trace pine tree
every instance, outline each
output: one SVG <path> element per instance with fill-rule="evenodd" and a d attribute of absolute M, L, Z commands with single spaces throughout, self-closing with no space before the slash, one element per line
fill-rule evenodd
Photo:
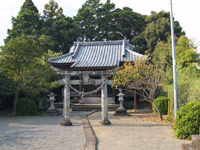
<path fill-rule="evenodd" d="M 52 49 L 51 50 L 55 52 L 68 53 L 70 48 L 73 44 L 74 41 L 77 40 L 78 37 L 77 36 L 78 32 L 76 31 L 75 26 L 73 22 L 73 19 L 69 17 L 65 17 L 63 13 L 63 9 L 57 5 L 59 4 L 53 0 L 49 0 L 49 4 L 45 4 L 42 18 L 43 22 L 42 33 L 43 35 L 51 37 L 51 39 L 54 45 Z"/>

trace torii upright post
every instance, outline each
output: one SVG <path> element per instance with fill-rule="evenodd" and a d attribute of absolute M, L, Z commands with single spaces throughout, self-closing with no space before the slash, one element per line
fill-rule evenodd
<path fill-rule="evenodd" d="M 102 107 L 102 121 L 99 123 L 102 125 L 110 125 L 111 123 L 108 119 L 108 109 L 107 94 L 107 83 L 102 87 L 101 92 L 101 101 L 102 105 L 101 103 Z M 106 75 L 103 75 L 101 76 L 102 80 L 102 84 L 103 83 L 105 82 L 107 78 Z"/>
<path fill-rule="evenodd" d="M 64 99 L 63 114 L 63 120 L 60 124 L 62 125 L 60 126 L 72 126 L 72 122 L 70 120 L 70 89 L 69 85 L 65 84 L 64 89 Z M 69 83 L 70 83 L 70 75 L 66 75 L 65 78 L 66 82 Z"/>

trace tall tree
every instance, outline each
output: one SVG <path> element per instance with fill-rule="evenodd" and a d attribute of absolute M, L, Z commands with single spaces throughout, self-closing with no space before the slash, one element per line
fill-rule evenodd
<path fill-rule="evenodd" d="M 27 68 L 28 70 L 32 65 L 37 57 L 41 56 L 42 52 L 36 41 L 34 40 L 29 36 L 22 34 L 22 36 L 20 37 L 15 38 L 11 38 L 8 43 L 7 43 L 3 46 L 2 51 L 1 66 L 7 71 L 11 78 L 12 77 L 14 81 L 14 83 L 13 84 L 15 88 L 15 94 L 13 106 L 13 113 L 15 116 L 16 112 L 16 106 L 18 99 L 19 90 L 20 90 L 24 83 L 22 81 L 27 72 Z"/>
<path fill-rule="evenodd" d="M 53 0 L 49 0 L 49 4 L 45 4 L 44 15 L 42 18 L 43 18 L 43 23 L 42 34 L 47 36 L 51 37 L 51 42 L 54 44 L 51 50 L 52 50 L 55 52 L 68 53 L 70 48 L 73 44 L 74 41 L 77 40 L 78 36 L 77 38 L 78 33 L 73 21 L 72 18 L 68 17 L 65 17 L 63 13 L 63 9 L 58 6 L 58 3 Z M 46 46 L 48 47 L 52 47 L 47 44 Z"/>
<path fill-rule="evenodd" d="M 171 33 L 170 20 L 170 16 L 169 12 L 160 11 L 159 13 L 152 11 L 150 16 L 146 16 L 147 27 L 145 29 L 140 35 L 135 37 L 136 40 L 138 45 L 137 46 L 139 47 L 141 46 L 147 49 L 139 50 L 142 51 L 144 54 L 146 50 L 148 53 L 152 53 L 154 50 L 157 43 L 158 42 L 160 41 L 167 42 L 167 40 Z M 174 21 L 174 26 L 175 36 L 180 37 L 180 36 L 185 34 L 182 30 L 182 28 L 179 23 L 178 21 Z M 141 43 L 137 40 L 139 39 L 143 41 L 142 43 Z M 146 46 L 143 44 L 145 44 L 144 39 L 146 42 Z"/>
<path fill-rule="evenodd" d="M 96 41 L 97 40 L 104 40 L 102 39 L 110 40 L 110 34 L 112 30 L 113 26 L 111 19 L 112 19 L 112 12 L 113 12 L 115 8 L 115 4 L 110 2 L 110 0 L 107 0 L 105 4 L 100 4 L 102 5 L 97 11 L 97 27 L 98 25 L 97 31 L 98 33 Z"/>
<path fill-rule="evenodd" d="M 82 39 L 87 40 L 96 40 L 96 39 L 98 32 L 97 27 L 98 29 L 97 18 L 97 11 L 102 7 L 102 3 L 101 5 L 100 0 L 89 0 L 81 6 L 83 7 L 79 9 L 77 15 L 74 17 L 75 25 L 79 28 L 80 32 L 79 30 L 80 35 L 79 35 Z"/>
<path fill-rule="evenodd" d="M 19 37 L 23 34 L 30 35 L 35 35 L 33 34 L 38 32 L 37 31 L 41 29 L 42 24 L 40 19 L 40 15 L 38 14 L 38 10 L 32 1 L 33 0 L 26 0 L 21 7 L 21 8 L 16 18 L 14 17 L 12 17 L 12 29 L 8 29 L 7 34 L 8 32 L 8 37 L 3 41 L 6 43 L 8 43 L 11 38 L 14 38 Z"/>
<path fill-rule="evenodd" d="M 49 3 L 50 4 L 45 4 L 43 12 L 44 13 L 43 17 L 42 17 L 45 24 L 45 26 L 51 27 L 54 21 L 61 19 L 59 18 L 64 18 L 63 11 L 63 9 L 57 5 L 59 4 L 53 0 L 50 0 Z"/>
<path fill-rule="evenodd" d="M 140 14 L 135 12 L 134 13 L 132 9 L 128 7 L 124 7 L 123 9 L 119 9 L 119 8 L 114 11 L 113 10 L 112 17 L 112 21 L 114 26 L 112 31 L 113 35 L 113 39 L 122 39 L 125 37 L 130 40 L 131 43 L 133 43 L 132 41 L 133 37 L 137 36 L 138 35 L 142 32 L 146 25 L 145 22 L 144 17 Z"/>

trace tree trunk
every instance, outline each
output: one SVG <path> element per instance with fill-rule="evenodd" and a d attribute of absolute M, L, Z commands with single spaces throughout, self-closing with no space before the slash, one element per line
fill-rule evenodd
<path fill-rule="evenodd" d="M 156 109 L 159 114 L 161 120 L 163 120 L 162 114 L 161 113 L 159 109 L 153 99 L 152 101 L 153 103 L 156 108 Z"/>
<path fill-rule="evenodd" d="M 19 89 L 19 81 L 17 81 L 16 85 L 16 89 L 14 97 L 13 107 L 13 111 L 12 115 L 15 116 L 16 116 L 17 112 L 16 111 L 16 107 L 18 99 Z"/>

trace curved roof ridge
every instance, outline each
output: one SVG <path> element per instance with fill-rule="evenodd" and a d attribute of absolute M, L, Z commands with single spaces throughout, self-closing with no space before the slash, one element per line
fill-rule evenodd
<path fill-rule="evenodd" d="M 131 50 L 127 48 L 126 49 L 126 50 L 134 55 L 139 56 L 137 57 L 142 57 L 147 58 L 147 56 L 139 53 Z"/>
<path fill-rule="evenodd" d="M 79 43 L 79 44 L 84 46 L 85 45 L 108 45 L 119 44 L 123 44 L 123 42 L 124 40 L 117 40 L 113 41 L 97 41 L 83 42 L 75 42 L 76 44 Z M 128 41 L 129 40 L 125 40 L 127 43 Z"/>
<path fill-rule="evenodd" d="M 72 55 L 74 52 L 71 52 L 66 54 L 53 58 L 49 59 L 48 62 L 52 60 L 54 60 L 68 56 Z"/>

